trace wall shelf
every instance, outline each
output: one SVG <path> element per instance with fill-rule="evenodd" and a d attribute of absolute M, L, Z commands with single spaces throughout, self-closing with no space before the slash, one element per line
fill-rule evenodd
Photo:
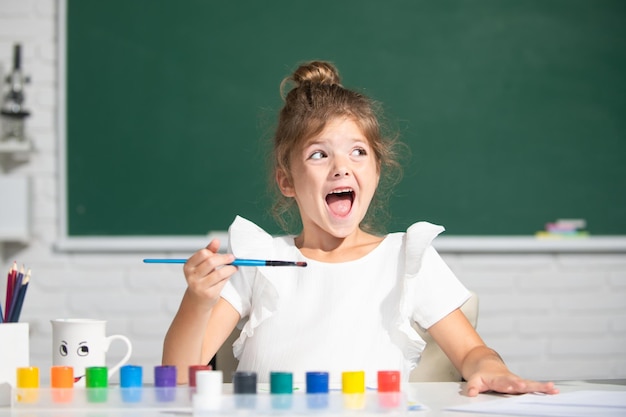
<path fill-rule="evenodd" d="M 8 141 L 6 142 L 0 142 L 0 153 L 6 154 L 10 154 L 24 152 L 30 152 L 32 148 L 29 141 L 22 142 L 12 141 Z"/>
<path fill-rule="evenodd" d="M 485 254 L 522 253 L 626 253 L 626 236 L 592 236 L 584 238 L 570 239 L 547 239 L 530 236 L 441 236 L 433 241 L 433 245 L 440 253 L 481 253 Z M 121 252 L 126 253 L 131 252 L 192 253 L 205 245 L 214 238 L 219 238 L 222 249 L 228 246 L 228 235 L 226 231 L 214 231 L 204 236 L 145 236 L 123 237 L 98 236 L 92 237 L 74 237 L 58 240 L 55 245 L 56 250 L 62 252 L 105 252 L 110 253 Z"/>

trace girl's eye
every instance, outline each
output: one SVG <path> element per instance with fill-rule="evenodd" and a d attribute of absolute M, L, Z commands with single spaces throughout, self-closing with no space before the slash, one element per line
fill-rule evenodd
<path fill-rule="evenodd" d="M 309 159 L 313 159 L 316 160 L 321 159 L 326 156 L 324 152 L 320 151 L 316 151 L 310 154 Z"/>
<path fill-rule="evenodd" d="M 367 155 L 367 151 L 363 148 L 356 148 L 352 151 L 352 155 L 355 156 L 362 156 Z"/>

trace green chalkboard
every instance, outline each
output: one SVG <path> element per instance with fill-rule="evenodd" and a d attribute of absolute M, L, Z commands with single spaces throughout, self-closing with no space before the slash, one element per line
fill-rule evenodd
<path fill-rule="evenodd" d="M 212 230 L 225 230 L 238 213 L 273 231 L 278 231 L 269 215 L 266 179 L 267 144 L 280 102 L 278 84 L 301 60 L 320 59 L 333 61 L 341 71 L 345 85 L 362 91 L 384 104 L 386 116 L 412 150 L 403 179 L 390 201 L 392 219 L 389 230 L 403 230 L 414 221 L 427 220 L 445 225 L 449 235 L 530 235 L 557 218 L 585 218 L 591 234 L 626 235 L 626 3 L 621 0 L 428 1 L 300 0 L 247 1 L 157 0 L 67 0 L 66 31 L 66 159 L 68 236 L 200 235 Z"/>

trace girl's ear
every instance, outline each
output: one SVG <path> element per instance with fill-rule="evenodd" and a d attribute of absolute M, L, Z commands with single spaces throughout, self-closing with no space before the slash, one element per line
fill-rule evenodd
<path fill-rule="evenodd" d="M 295 191 L 291 180 L 287 174 L 283 169 L 277 168 L 275 176 L 276 182 L 282 194 L 286 197 L 295 197 Z"/>

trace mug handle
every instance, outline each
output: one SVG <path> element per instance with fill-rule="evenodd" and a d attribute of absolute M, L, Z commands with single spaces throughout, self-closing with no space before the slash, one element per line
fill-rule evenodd
<path fill-rule="evenodd" d="M 120 367 L 128 362 L 132 353 L 132 345 L 130 341 L 126 336 L 120 335 L 112 335 L 107 337 L 106 336 L 107 346 L 106 350 L 108 351 L 108 349 L 113 340 L 123 340 L 126 344 L 128 349 L 126 355 L 115 365 L 109 369 L 108 374 L 109 379 Z"/>

